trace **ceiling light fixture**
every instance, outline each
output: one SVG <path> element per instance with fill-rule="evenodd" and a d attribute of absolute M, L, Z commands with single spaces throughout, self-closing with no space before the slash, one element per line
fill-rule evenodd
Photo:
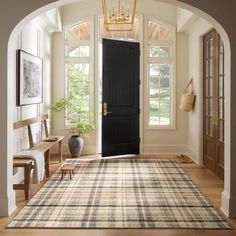
<path fill-rule="evenodd" d="M 119 0 L 102 0 L 102 4 L 104 19 L 104 25 L 107 31 L 131 31 L 133 30 L 134 20 L 136 9 L 136 4 L 137 0 L 123 0 L 122 2 Z"/>

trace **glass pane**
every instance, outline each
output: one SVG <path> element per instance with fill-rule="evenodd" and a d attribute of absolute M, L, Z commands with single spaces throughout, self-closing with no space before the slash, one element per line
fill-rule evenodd
<path fill-rule="evenodd" d="M 169 28 L 162 26 L 160 26 L 160 40 L 171 40 L 171 30 Z"/>
<path fill-rule="evenodd" d="M 209 134 L 211 136 L 213 136 L 214 127 L 214 123 L 212 117 L 210 120 L 210 125 L 209 129 L 210 127 Z"/>
<path fill-rule="evenodd" d="M 207 98 L 205 101 L 206 105 L 205 103 L 205 112 L 206 114 L 204 115 L 209 116 L 209 106 L 208 108 L 209 104 L 209 100 Z"/>
<path fill-rule="evenodd" d="M 149 124 L 152 125 L 158 125 L 159 123 L 159 101 L 156 99 L 150 99 L 149 104 Z"/>
<path fill-rule="evenodd" d="M 224 92 L 223 81 L 223 76 L 219 76 L 219 95 L 220 97 L 224 96 Z"/>
<path fill-rule="evenodd" d="M 152 76 L 159 76 L 160 74 L 160 65 L 158 64 L 150 64 L 149 67 L 149 75 Z"/>
<path fill-rule="evenodd" d="M 208 70 L 209 66 L 209 62 L 210 61 L 206 60 L 205 65 L 205 76 L 208 77 L 209 77 L 209 71 Z"/>
<path fill-rule="evenodd" d="M 166 101 L 160 100 L 160 113 L 163 114 L 169 114 L 170 109 L 170 105 L 168 101 Z"/>
<path fill-rule="evenodd" d="M 209 95 L 209 89 L 208 84 L 209 86 L 209 79 L 206 79 L 205 82 L 205 91 L 207 98 Z"/>
<path fill-rule="evenodd" d="M 78 99 L 78 102 L 83 109 L 88 110 L 89 110 L 89 69 L 89 64 L 82 63 L 80 64 L 73 63 L 69 63 L 67 67 L 68 85 L 68 90 L 69 96 L 72 96 Z M 79 104 L 75 104 L 76 107 Z"/>
<path fill-rule="evenodd" d="M 221 39 L 220 46 L 220 52 L 223 53 L 224 53 L 224 45 L 222 40 Z"/>
<path fill-rule="evenodd" d="M 219 99 L 219 119 L 224 119 L 224 99 Z"/>
<path fill-rule="evenodd" d="M 214 76 L 213 75 L 213 65 L 214 67 L 213 62 L 213 58 L 211 58 L 210 61 L 210 77 Z"/>
<path fill-rule="evenodd" d="M 148 39 L 149 41 L 154 40 L 171 40 L 171 30 L 167 27 L 160 25 L 160 24 L 149 21 L 148 25 L 149 29 L 149 34 Z"/>
<path fill-rule="evenodd" d="M 163 125 L 169 125 L 169 120 L 170 106 L 169 102 L 163 101 L 161 99 L 160 104 L 160 124 Z"/>
<path fill-rule="evenodd" d="M 160 92 L 159 90 L 159 86 L 155 85 L 158 83 L 158 78 L 153 77 L 150 81 L 149 86 L 149 97 L 152 98 L 158 98 L 159 96 L 159 92 Z"/>
<path fill-rule="evenodd" d="M 224 71 L 224 55 L 222 54 L 220 54 L 219 63 L 219 74 L 222 75 L 223 75 Z"/>
<path fill-rule="evenodd" d="M 89 57 L 89 51 L 90 47 L 88 46 L 79 46 L 77 47 L 69 47 L 69 57 Z"/>
<path fill-rule="evenodd" d="M 67 32 L 67 38 L 69 41 L 80 40 L 90 40 L 90 22 L 86 22 L 70 27 Z"/>
<path fill-rule="evenodd" d="M 209 45 L 210 49 L 210 57 L 213 57 L 214 49 L 213 41 L 214 43 L 213 39 L 210 39 Z"/>
<path fill-rule="evenodd" d="M 169 86 L 170 72 L 170 65 L 168 64 L 160 64 L 160 73 L 159 71 L 160 77 L 160 87 L 163 88 L 169 88 L 170 84 Z"/>
<path fill-rule="evenodd" d="M 160 117 L 160 125 L 170 125 L 170 119 L 169 114 L 161 114 Z"/>
<path fill-rule="evenodd" d="M 67 38 L 69 41 L 78 40 L 79 40 L 79 25 L 75 25 L 77 26 L 70 27 L 68 30 Z"/>
<path fill-rule="evenodd" d="M 170 100 L 170 93 L 169 89 L 160 89 L 160 99 L 163 100 Z"/>
<path fill-rule="evenodd" d="M 149 67 L 149 96 L 153 98 L 158 98 L 159 96 L 159 80 L 160 82 L 158 75 L 159 75 L 158 70 L 159 72 L 159 66 L 155 64 L 150 64 Z"/>
<path fill-rule="evenodd" d="M 208 99 L 210 100 L 209 112 L 209 116 L 210 114 L 212 116 L 214 108 L 214 102 L 213 98 Z"/>
<path fill-rule="evenodd" d="M 149 56 L 152 57 L 170 57 L 170 47 L 163 46 L 159 47 L 161 46 L 150 46 L 149 51 Z"/>
<path fill-rule="evenodd" d="M 219 121 L 219 139 L 220 141 L 224 141 L 224 121 L 220 120 L 222 121 Z"/>
<path fill-rule="evenodd" d="M 206 118 L 206 135 L 209 135 L 209 120 L 210 119 Z"/>
<path fill-rule="evenodd" d="M 149 31 L 149 35 L 148 40 L 159 40 L 160 38 L 160 25 L 156 23 L 152 22 L 149 21 L 148 25 Z"/>
<path fill-rule="evenodd" d="M 207 41 L 205 45 L 205 56 L 207 60 L 209 57 L 209 41 Z"/>
<path fill-rule="evenodd" d="M 90 40 L 90 22 L 85 22 L 81 24 L 80 25 L 80 40 Z"/>
<path fill-rule="evenodd" d="M 213 96 L 214 89 L 213 91 L 214 87 L 213 89 L 213 78 L 210 78 L 209 82 L 210 80 L 210 87 L 209 91 L 210 89 L 210 94 L 208 95 Z"/>
<path fill-rule="evenodd" d="M 163 88 L 169 88 L 169 77 L 161 77 L 160 80 L 160 87 Z"/>

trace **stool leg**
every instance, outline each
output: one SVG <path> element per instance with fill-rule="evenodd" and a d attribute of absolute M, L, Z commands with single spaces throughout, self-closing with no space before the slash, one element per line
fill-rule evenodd
<path fill-rule="evenodd" d="M 61 174 L 61 180 L 63 180 L 64 175 L 64 171 L 62 169 Z"/>
<path fill-rule="evenodd" d="M 70 181 L 72 178 L 71 172 L 72 173 L 73 172 L 69 171 L 70 177 Z"/>

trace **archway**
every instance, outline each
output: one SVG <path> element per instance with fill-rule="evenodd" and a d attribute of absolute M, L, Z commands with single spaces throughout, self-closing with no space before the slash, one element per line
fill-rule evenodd
<path fill-rule="evenodd" d="M 82 1 L 80 0 L 43 0 L 36 4 L 32 4 L 25 9 L 26 18 L 22 15 L 15 18 L 12 22 L 12 27 L 15 26 L 13 30 L 8 31 L 3 40 L 2 48 L 4 48 L 4 52 L 1 56 L 3 70 L 1 70 L 1 78 L 8 78 L 2 82 L 0 87 L 4 97 L 1 102 L 0 112 L 4 114 L 0 122 L 5 125 L 2 138 L 5 140 L 0 142 L 1 148 L 1 156 L 6 157 L 1 159 L 0 163 L 4 170 L 0 176 L 3 182 L 3 190 L 0 194 L 0 198 L 2 199 L 0 206 L 0 215 L 9 215 L 15 208 L 14 198 L 15 198 L 12 188 L 12 157 L 11 142 L 13 135 L 12 125 L 13 117 L 13 103 L 15 102 L 10 100 L 10 92 L 12 88 L 11 81 L 14 79 L 11 73 L 11 58 L 9 53 L 11 48 L 12 43 L 16 34 L 24 25 L 35 17 L 52 8 L 75 2 Z M 225 64 L 226 72 L 225 76 L 227 85 L 225 89 L 226 99 L 227 103 L 226 104 L 225 111 L 227 124 L 225 126 L 225 135 L 226 139 L 225 144 L 225 189 L 222 198 L 222 210 L 228 215 L 235 216 L 236 212 L 232 210 L 234 202 L 230 203 L 230 196 L 232 199 L 235 195 L 235 189 L 232 189 L 233 176 L 231 170 L 233 154 L 229 151 L 232 149 L 231 138 L 231 113 L 230 100 L 232 100 L 230 87 L 231 81 L 230 82 L 231 62 L 230 42 L 227 34 L 223 27 L 212 17 L 199 9 L 205 10 L 204 3 L 196 5 L 193 1 L 183 0 L 179 1 L 173 0 L 157 0 L 184 8 L 191 11 L 209 21 L 217 30 L 221 35 L 224 42 L 226 58 Z"/>

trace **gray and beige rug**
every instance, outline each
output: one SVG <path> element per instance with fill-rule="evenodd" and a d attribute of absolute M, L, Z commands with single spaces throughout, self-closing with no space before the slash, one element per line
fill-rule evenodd
<path fill-rule="evenodd" d="M 28 203 L 8 226 L 8 228 L 16 227 L 19 228 L 129 228 L 188 228 L 211 229 L 226 229 L 230 228 L 226 221 L 202 195 L 192 181 L 176 163 L 175 161 L 167 160 L 118 159 L 113 159 L 109 160 L 94 161 L 86 162 L 77 160 L 65 161 L 68 163 L 76 163 L 77 168 L 71 181 L 67 175 L 61 182 L 60 177 L 60 171 L 58 170 L 32 199 Z"/>

